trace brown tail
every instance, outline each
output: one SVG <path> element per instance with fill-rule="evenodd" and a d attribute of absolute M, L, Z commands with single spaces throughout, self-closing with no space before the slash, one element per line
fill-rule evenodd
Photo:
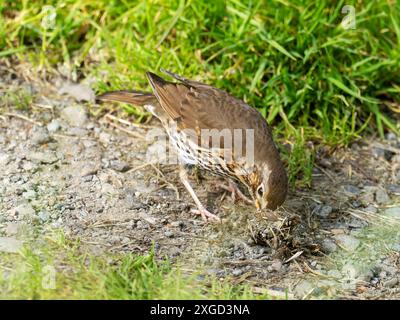
<path fill-rule="evenodd" d="M 157 104 L 157 99 L 152 93 L 135 91 L 126 90 L 117 91 L 107 92 L 96 97 L 96 100 L 103 101 L 116 101 L 128 103 L 141 106 L 148 105 L 153 105 Z"/>

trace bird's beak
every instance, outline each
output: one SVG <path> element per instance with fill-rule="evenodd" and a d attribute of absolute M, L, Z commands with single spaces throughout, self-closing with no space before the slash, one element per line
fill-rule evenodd
<path fill-rule="evenodd" d="M 268 202 L 264 201 L 262 200 L 264 199 L 258 200 L 260 199 L 256 199 L 254 203 L 255 203 L 255 208 L 256 206 L 257 210 L 263 210 L 267 208 Z"/>

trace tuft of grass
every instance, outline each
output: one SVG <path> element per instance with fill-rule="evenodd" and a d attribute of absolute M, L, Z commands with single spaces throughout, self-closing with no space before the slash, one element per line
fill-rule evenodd
<path fill-rule="evenodd" d="M 300 128 L 299 130 L 294 131 L 294 141 L 290 143 L 290 150 L 282 148 L 282 158 L 287 164 L 289 175 L 288 177 L 289 181 L 289 185 L 293 187 L 304 187 L 302 186 L 310 187 L 312 182 L 312 177 L 313 167 L 315 156 L 315 151 L 313 145 L 308 143 L 304 132 L 304 128 Z"/>
<path fill-rule="evenodd" d="M 222 281 L 212 277 L 200 277 L 199 271 L 189 276 L 182 273 L 178 266 L 173 268 L 168 261 L 156 261 L 154 251 L 142 256 L 132 254 L 116 255 L 95 255 L 84 249 L 78 240 L 67 240 L 61 232 L 51 235 L 45 242 L 35 246 L 25 246 L 18 255 L 1 253 L 0 268 L 0 299 L 265 299 L 269 297 L 265 294 L 254 294 L 249 286 L 241 285 L 232 285 L 228 280 Z"/>
<path fill-rule="evenodd" d="M 28 89 L 24 87 L 20 87 L 13 89 L 9 89 L 3 93 L 0 97 L 0 110 L 3 108 L 7 108 L 12 107 L 16 108 L 18 110 L 28 110 L 32 103 L 34 98 L 32 92 Z"/>

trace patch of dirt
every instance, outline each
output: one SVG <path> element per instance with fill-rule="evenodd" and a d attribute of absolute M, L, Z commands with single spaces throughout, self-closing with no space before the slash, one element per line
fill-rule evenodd
<path fill-rule="evenodd" d="M 292 190 L 282 208 L 275 212 L 260 213 L 250 206 L 239 203 L 234 204 L 229 196 L 217 187 L 216 178 L 203 172 L 201 179 L 193 172 L 192 179 L 193 185 L 202 201 L 225 221 L 220 225 L 205 225 L 200 218 L 192 215 L 189 209 L 195 206 L 179 180 L 177 166 L 149 164 L 149 152 L 155 143 L 145 138 L 149 130 L 160 127 L 156 119 L 146 125 L 129 126 L 117 111 L 107 115 L 88 98 L 88 102 L 80 102 L 82 96 L 92 97 L 87 86 L 75 88 L 76 95 L 59 95 L 63 82 L 59 77 L 38 82 L 22 76 L 8 65 L 1 64 L 0 73 L 0 236 L 9 239 L 33 240 L 53 228 L 62 228 L 69 237 L 78 237 L 95 251 L 100 253 L 106 251 L 146 253 L 154 246 L 158 257 L 168 257 L 177 262 L 188 272 L 201 269 L 205 275 L 212 274 L 221 278 L 230 277 L 235 283 L 250 283 L 258 293 L 268 289 L 273 295 L 300 298 L 324 297 L 361 298 L 399 298 L 400 276 L 398 265 L 400 246 L 400 237 L 398 232 L 389 240 L 377 237 L 377 241 L 394 247 L 387 251 L 380 251 L 376 258 L 361 271 L 352 272 L 354 261 L 349 260 L 337 270 L 329 262 L 332 256 L 344 260 L 370 244 L 362 240 L 362 231 L 381 220 L 384 225 L 388 208 L 394 212 L 393 225 L 397 224 L 396 209 L 400 210 L 400 139 L 391 133 L 383 140 L 370 138 L 354 142 L 349 149 L 333 150 L 319 146 L 314 170 L 312 188 Z M 7 95 L 23 88 L 35 97 L 29 109 L 18 111 Z"/>

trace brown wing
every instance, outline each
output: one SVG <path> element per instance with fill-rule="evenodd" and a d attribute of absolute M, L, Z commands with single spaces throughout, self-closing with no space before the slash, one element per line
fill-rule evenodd
<path fill-rule="evenodd" d="M 275 147 L 272 141 L 271 131 L 265 120 L 259 112 L 242 101 L 234 97 L 223 91 L 208 85 L 186 79 L 174 74 L 170 72 L 165 72 L 181 82 L 177 83 L 169 82 L 152 73 L 148 72 L 147 76 L 158 100 L 161 106 L 172 120 L 177 121 L 178 129 L 193 129 L 194 132 L 199 132 L 199 129 L 215 129 L 219 130 L 228 129 L 254 129 L 254 142 L 256 154 L 260 156 L 265 153 L 276 152 Z"/>

